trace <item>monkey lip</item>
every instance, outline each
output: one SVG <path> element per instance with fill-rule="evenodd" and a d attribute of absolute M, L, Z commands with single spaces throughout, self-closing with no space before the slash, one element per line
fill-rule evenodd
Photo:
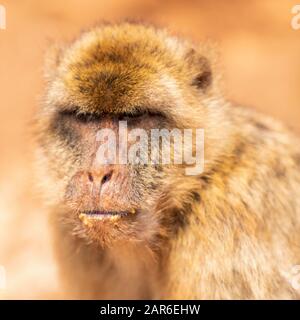
<path fill-rule="evenodd" d="M 110 211 L 96 210 L 82 211 L 79 216 L 80 219 L 84 221 L 87 220 L 101 220 L 108 219 L 115 220 L 124 216 L 126 216 L 130 214 L 133 214 L 137 211 L 134 209 L 127 211 Z"/>

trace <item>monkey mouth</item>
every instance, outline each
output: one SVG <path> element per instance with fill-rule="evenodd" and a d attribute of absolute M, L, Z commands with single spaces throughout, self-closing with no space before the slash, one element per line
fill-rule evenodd
<path fill-rule="evenodd" d="M 134 209 L 130 209 L 132 210 L 124 211 L 110 211 L 98 210 L 94 210 L 82 211 L 79 216 L 80 220 L 81 220 L 85 223 L 86 221 L 97 220 L 102 220 L 107 219 L 112 220 L 116 220 L 120 218 L 131 214 L 131 215 L 136 213 L 136 210 Z"/>

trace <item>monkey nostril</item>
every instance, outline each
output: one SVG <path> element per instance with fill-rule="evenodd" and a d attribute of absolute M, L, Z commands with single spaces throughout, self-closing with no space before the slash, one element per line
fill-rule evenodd
<path fill-rule="evenodd" d="M 90 182 L 93 182 L 94 180 L 92 175 L 89 171 L 88 174 L 88 178 Z"/>
<path fill-rule="evenodd" d="M 101 185 L 105 184 L 107 182 L 111 179 L 113 173 L 111 170 L 110 172 L 104 175 L 101 181 Z"/>

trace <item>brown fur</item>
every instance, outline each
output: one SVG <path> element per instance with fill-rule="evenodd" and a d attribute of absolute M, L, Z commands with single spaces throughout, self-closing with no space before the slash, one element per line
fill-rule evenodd
<path fill-rule="evenodd" d="M 48 89 L 43 106 L 38 116 L 39 142 L 38 158 L 41 163 L 40 168 L 45 172 L 42 179 L 51 206 L 57 253 L 67 297 L 96 298 L 158 298 L 243 299 L 298 298 L 299 294 L 292 287 L 283 274 L 300 262 L 300 201 L 299 140 L 278 124 L 249 110 L 231 105 L 223 99 L 219 91 L 213 67 L 202 46 L 197 47 L 169 35 L 164 31 L 141 25 L 124 23 L 99 27 L 81 35 L 76 41 L 61 49 L 57 48 L 47 64 Z M 117 165 L 112 169 L 121 177 L 123 188 L 117 183 L 102 200 L 104 208 L 137 209 L 138 213 L 116 222 L 107 221 L 84 225 L 78 217 L 81 207 L 95 200 L 82 188 L 104 173 L 103 168 L 97 173 L 90 163 L 97 146 L 92 141 L 100 121 L 102 126 L 116 130 L 113 118 L 124 112 L 128 113 L 137 111 L 146 113 L 137 123 L 148 131 L 151 127 L 205 128 L 205 171 L 200 176 L 186 176 L 180 166 L 136 167 L 125 168 Z M 74 121 L 74 107 L 77 116 L 89 114 L 97 116 L 95 121 Z M 160 115 L 147 116 L 149 110 Z M 91 170 L 92 176 L 85 176 L 86 170 Z M 65 116 L 58 115 L 64 109 Z"/>

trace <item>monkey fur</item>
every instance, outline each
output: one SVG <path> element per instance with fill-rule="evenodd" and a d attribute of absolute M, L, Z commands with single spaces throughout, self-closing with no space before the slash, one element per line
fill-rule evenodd
<path fill-rule="evenodd" d="M 224 98 L 218 87 L 218 76 L 214 69 L 214 64 L 206 54 L 204 46 L 197 46 L 171 35 L 167 31 L 136 23 L 119 23 L 99 26 L 81 34 L 74 42 L 51 49 L 46 64 L 47 91 L 37 117 L 37 158 L 41 180 L 49 206 L 54 237 L 54 246 L 66 298 L 121 299 L 296 299 L 300 296 L 285 274 L 300 262 L 300 140 L 278 123 L 249 109 L 233 105 Z M 97 130 L 104 127 L 117 131 L 116 122 L 121 119 L 127 119 L 132 127 L 150 128 L 203 128 L 205 133 L 205 155 L 204 172 L 195 176 L 187 176 L 181 166 L 136 166 L 116 165 L 108 167 L 94 167 L 92 162 L 97 146 L 94 140 Z M 106 212 L 128 212 L 124 216 L 100 220 L 81 218 L 83 210 L 102 210 Z M 89 183 L 94 188 L 102 188 L 96 195 L 89 192 Z"/>

